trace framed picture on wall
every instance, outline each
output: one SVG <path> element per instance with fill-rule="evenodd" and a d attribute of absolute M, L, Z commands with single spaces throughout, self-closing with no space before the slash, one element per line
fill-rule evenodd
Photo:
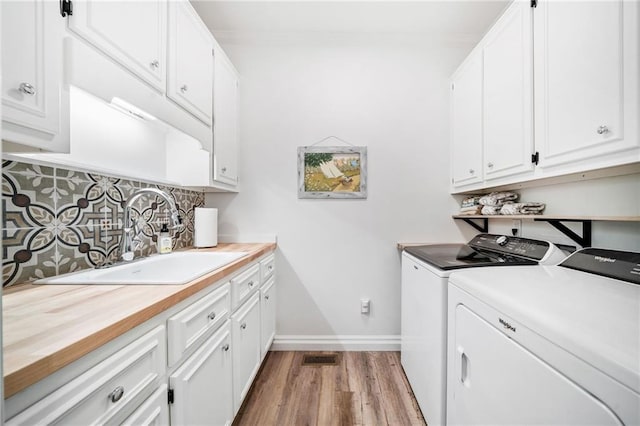
<path fill-rule="evenodd" d="M 367 147 L 334 147 L 308 146 L 298 148 L 298 198 L 339 198 L 343 199 L 352 198 L 367 198 Z"/>

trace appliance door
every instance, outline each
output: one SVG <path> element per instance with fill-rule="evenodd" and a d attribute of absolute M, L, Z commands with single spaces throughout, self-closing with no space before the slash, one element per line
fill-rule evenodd
<path fill-rule="evenodd" d="M 508 337 L 464 304 L 455 304 L 455 313 L 449 316 L 449 359 L 450 367 L 448 381 L 447 416 L 449 425 L 466 424 L 518 425 L 529 424 L 588 425 L 621 425 L 620 420 L 607 406 L 532 353 Z M 450 293 L 453 303 L 454 293 Z"/>
<path fill-rule="evenodd" d="M 401 363 L 425 419 L 430 426 L 441 425 L 445 423 L 446 369 L 446 300 L 447 277 L 438 276 L 431 268 L 407 254 L 402 254 L 401 306 Z"/>

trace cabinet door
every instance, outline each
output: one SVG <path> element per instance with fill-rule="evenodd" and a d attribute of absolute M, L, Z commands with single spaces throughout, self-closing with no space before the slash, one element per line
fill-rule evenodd
<path fill-rule="evenodd" d="M 533 170 L 531 155 L 533 151 L 533 138 L 532 23 L 531 7 L 528 2 L 514 2 L 500 18 L 484 38 L 483 55 L 484 80 L 483 107 L 484 179 L 488 180 L 521 173 Z"/>
<path fill-rule="evenodd" d="M 73 31 L 159 91 L 164 92 L 166 76 L 166 22 L 167 6 L 164 0 L 131 1 L 75 0 L 73 4 L 73 14 L 69 18 L 69 29 Z"/>
<path fill-rule="evenodd" d="M 462 187 L 466 185 L 482 182 L 482 61 L 482 57 L 479 51 L 474 51 L 461 66 L 452 79 L 451 90 L 451 141 L 452 181 L 453 187 Z"/>
<path fill-rule="evenodd" d="M 169 67 L 167 96 L 208 125 L 212 125 L 213 91 L 213 41 L 210 33 L 188 1 L 171 1 L 169 5 Z"/>
<path fill-rule="evenodd" d="M 169 408 L 167 400 L 167 392 L 168 386 L 164 384 L 153 394 L 130 416 L 121 424 L 124 426 L 169 426 Z"/>
<path fill-rule="evenodd" d="M 276 325 L 276 291 L 275 278 L 271 278 L 268 282 L 264 284 L 260 291 L 261 295 L 261 344 L 262 350 L 261 357 L 263 358 L 269 350 L 273 341 L 275 335 Z"/>
<path fill-rule="evenodd" d="M 453 353 L 448 353 L 451 366 L 448 377 L 447 424 L 483 424 L 506 425 L 543 424 L 582 425 L 621 425 L 620 421 L 608 407 L 532 353 L 514 341 L 463 305 L 458 304 L 456 308 L 453 332 L 448 335 L 455 340 Z"/>
<path fill-rule="evenodd" d="M 213 335 L 189 358 L 170 377 L 170 385 L 174 393 L 174 401 L 170 408 L 171 425 L 212 425 L 217 426 L 230 425 L 233 419 L 232 406 L 232 354 L 229 321 Z"/>
<path fill-rule="evenodd" d="M 540 166 L 545 167 L 585 160 L 599 161 L 601 156 L 638 146 L 638 60 L 638 2 L 612 1 L 568 2 L 540 1 L 534 13 L 535 114 L 536 118 L 535 130 L 536 146 L 540 153 Z"/>
<path fill-rule="evenodd" d="M 222 183 L 236 185 L 238 180 L 237 165 L 238 123 L 238 75 L 234 67 L 221 49 L 216 49 L 215 53 L 214 92 L 214 158 L 213 179 Z"/>
<path fill-rule="evenodd" d="M 233 353 L 233 375 L 234 413 L 237 413 L 243 400 L 247 394 L 253 379 L 258 370 L 261 360 L 260 319 L 260 312 L 259 293 L 255 293 L 248 301 L 244 303 L 232 317 L 232 331 L 234 352 Z"/>
<path fill-rule="evenodd" d="M 2 120 L 2 139 L 8 141 L 43 149 L 47 151 L 68 152 L 69 146 L 68 113 L 68 92 L 63 91 L 62 78 L 62 34 L 64 30 L 64 22 L 57 9 L 57 3 L 41 0 L 3 1 L 1 6 L 2 24 L 1 28 L 2 50 Z"/>

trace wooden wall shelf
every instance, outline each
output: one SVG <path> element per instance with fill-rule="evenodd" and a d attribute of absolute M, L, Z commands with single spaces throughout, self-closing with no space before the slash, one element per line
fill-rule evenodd
<path fill-rule="evenodd" d="M 640 222 L 640 216 L 579 216 L 557 215 L 452 215 L 453 219 L 464 221 L 480 232 L 488 232 L 488 223 L 489 219 L 507 220 L 516 220 L 521 219 L 547 222 L 578 244 L 583 247 L 591 247 L 592 225 L 592 221 Z M 577 234 L 561 222 L 580 222 L 582 225 L 582 236 Z M 477 223 L 478 220 L 482 221 L 482 225 Z"/>

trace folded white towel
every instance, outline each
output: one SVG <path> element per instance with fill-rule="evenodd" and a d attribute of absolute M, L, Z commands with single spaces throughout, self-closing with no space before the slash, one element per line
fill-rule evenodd
<path fill-rule="evenodd" d="M 460 213 L 463 214 L 480 214 L 482 209 L 482 206 L 478 205 L 474 205 L 476 206 L 463 207 L 460 209 Z"/>
<path fill-rule="evenodd" d="M 501 206 L 509 201 L 515 201 L 518 197 L 518 193 L 506 192 L 493 192 L 480 198 L 479 203 L 486 206 Z"/>
<path fill-rule="evenodd" d="M 546 207 L 544 203 L 532 202 L 524 202 L 522 203 L 510 203 L 503 205 L 500 211 L 500 214 L 507 215 L 530 214 L 541 214 Z"/>
<path fill-rule="evenodd" d="M 481 210 L 482 215 L 498 215 L 500 214 L 501 206 L 490 206 L 487 205 L 483 206 L 482 211 Z"/>

